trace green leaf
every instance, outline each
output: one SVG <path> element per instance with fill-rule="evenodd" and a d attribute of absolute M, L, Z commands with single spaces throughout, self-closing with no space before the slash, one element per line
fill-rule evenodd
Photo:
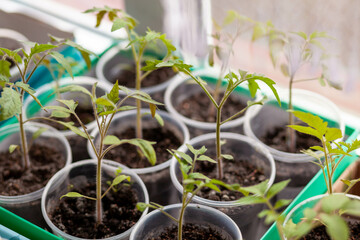
<path fill-rule="evenodd" d="M 112 184 L 110 185 L 115 186 L 119 184 L 125 180 L 129 181 L 129 183 L 131 179 L 130 176 L 124 175 L 120 175 L 118 176 L 114 179 L 113 180 Z"/>
<path fill-rule="evenodd" d="M 60 106 L 47 106 L 45 107 L 44 108 L 44 109 L 49 110 L 54 110 L 60 112 L 68 113 L 70 114 L 74 112 L 64 107 Z"/>
<path fill-rule="evenodd" d="M 142 202 L 138 202 L 136 205 L 137 210 L 139 210 L 141 212 L 145 211 L 145 210 L 148 206 L 148 204 Z"/>
<path fill-rule="evenodd" d="M 205 161 L 213 163 L 217 164 L 216 163 L 218 162 L 209 157 L 205 155 L 201 155 L 195 160 L 201 161 Z"/>
<path fill-rule="evenodd" d="M 316 129 L 309 127 L 294 125 L 289 125 L 287 126 L 299 132 L 313 136 L 321 140 L 323 135 L 320 134 L 322 133 L 319 133 Z"/>
<path fill-rule="evenodd" d="M 173 150 L 173 152 L 177 154 L 177 155 L 188 163 L 191 164 L 193 163 L 193 161 L 191 157 L 185 153 L 177 150 Z"/>
<path fill-rule="evenodd" d="M 265 37 L 266 31 L 267 33 L 265 26 L 261 23 L 259 22 L 255 24 L 253 28 L 252 41 L 256 41 L 258 39 L 263 37 L 264 35 Z"/>
<path fill-rule="evenodd" d="M 21 96 L 18 92 L 11 88 L 4 88 L 1 94 L 0 101 L 0 121 L 2 121 L 21 113 L 22 109 Z"/>
<path fill-rule="evenodd" d="M 334 240 L 348 240 L 349 238 L 349 230 L 347 225 L 345 221 L 341 216 L 335 215 L 322 214 L 321 213 L 320 218 L 325 224 L 328 235 Z"/>
<path fill-rule="evenodd" d="M 155 165 L 156 161 L 156 154 L 154 149 L 152 145 L 154 144 L 154 142 L 150 142 L 142 139 L 132 139 L 128 142 L 139 147 L 142 152 L 146 158 L 147 158 L 151 165 Z"/>
<path fill-rule="evenodd" d="M 237 204 L 242 205 L 260 204 L 267 202 L 266 201 L 266 200 L 259 196 L 250 195 L 252 196 L 247 196 L 243 197 L 236 201 Z"/>
<path fill-rule="evenodd" d="M 307 36 L 306 33 L 299 31 L 301 32 L 292 32 L 295 34 L 301 37 L 305 40 L 307 40 Z"/>
<path fill-rule="evenodd" d="M 248 83 L 248 88 L 250 92 L 252 98 L 254 98 L 256 95 L 257 90 L 261 90 L 260 89 L 259 85 L 254 81 L 256 80 L 249 80 Z"/>
<path fill-rule="evenodd" d="M 113 32 L 126 27 L 130 27 L 132 26 L 126 19 L 122 18 L 116 18 L 113 22 L 112 29 L 111 27 L 111 32 Z"/>
<path fill-rule="evenodd" d="M 221 190 L 217 187 L 219 186 L 217 186 L 211 182 L 207 182 L 209 183 L 205 183 L 204 186 L 205 187 L 207 187 L 217 192 L 221 192 Z"/>
<path fill-rule="evenodd" d="M 277 209 L 281 208 L 290 204 L 292 200 L 290 199 L 281 199 L 277 201 L 276 202 L 274 206 L 275 209 Z"/>
<path fill-rule="evenodd" d="M 189 144 L 186 144 L 187 147 L 190 151 L 191 152 L 195 155 L 200 155 L 204 154 L 207 150 L 205 146 L 203 146 L 199 149 L 195 149 L 194 147 Z"/>
<path fill-rule="evenodd" d="M 310 113 L 303 112 L 299 111 L 293 111 L 294 116 L 298 118 L 302 121 L 309 125 L 311 127 L 317 130 L 321 136 L 325 135 L 327 128 L 327 122 L 325 122 L 319 117 Z"/>
<path fill-rule="evenodd" d="M 64 198 L 65 197 L 76 198 L 81 197 L 85 197 L 85 196 L 79 193 L 75 192 L 69 192 L 66 194 L 61 196 L 60 199 Z"/>
<path fill-rule="evenodd" d="M 0 75 L 0 85 L 3 89 L 5 87 L 6 83 L 9 83 L 10 82 L 9 78 L 1 74 Z"/>
<path fill-rule="evenodd" d="M 10 154 L 14 152 L 18 147 L 19 149 L 19 145 L 17 145 L 11 144 L 9 147 L 9 152 Z"/>
<path fill-rule="evenodd" d="M 65 105 L 73 112 L 75 112 L 75 110 L 78 104 L 73 100 L 57 99 L 57 101 Z"/>
<path fill-rule="evenodd" d="M 93 97 L 91 93 L 84 87 L 77 85 L 67 85 L 69 86 L 65 86 L 58 89 L 59 93 L 72 92 L 80 92 L 85 94 L 91 97 L 92 100 L 93 98 Z"/>
<path fill-rule="evenodd" d="M 291 179 L 283 181 L 274 184 L 271 186 L 267 193 L 267 198 L 270 199 L 276 195 L 281 191 L 289 184 L 290 180 Z"/>
<path fill-rule="evenodd" d="M 336 140 L 340 138 L 342 138 L 342 133 L 340 129 L 334 128 L 328 128 L 325 135 L 326 141 L 332 141 Z"/>
<path fill-rule="evenodd" d="M 61 111 L 57 111 L 55 110 L 51 112 L 51 117 L 60 118 L 67 118 L 71 116 L 71 115 L 72 114 Z"/>
<path fill-rule="evenodd" d="M 330 213 L 336 210 L 342 209 L 350 200 L 349 198 L 344 195 L 331 195 L 324 197 L 321 201 L 321 206 L 323 211 L 327 213 Z"/>
<path fill-rule="evenodd" d="M 194 173 L 190 173 L 188 176 L 189 178 L 194 179 L 210 180 L 208 177 L 201 173 L 195 172 Z"/>
<path fill-rule="evenodd" d="M 257 195 L 262 196 L 264 196 L 268 186 L 268 180 L 265 181 L 260 183 L 259 184 L 247 187 L 242 187 L 241 190 Z M 274 191 L 278 188 L 276 186 L 273 191 Z M 269 195 L 270 193 L 270 189 L 268 194 Z"/>
<path fill-rule="evenodd" d="M 79 129 L 80 128 L 75 127 L 73 122 L 67 122 L 59 121 L 55 121 L 58 123 L 66 127 L 76 134 L 84 138 L 88 139 L 88 136 L 84 132 Z"/>
<path fill-rule="evenodd" d="M 96 104 L 110 107 L 114 107 L 115 109 L 115 104 L 104 96 L 103 97 L 97 98 L 95 102 Z"/>
<path fill-rule="evenodd" d="M 1 59 L 0 62 L 0 74 L 8 78 L 11 77 L 10 70 L 11 63 L 9 61 Z"/>
<path fill-rule="evenodd" d="M 315 218 L 317 214 L 317 213 L 314 209 L 310 208 L 306 208 L 304 211 L 304 217 L 308 219 L 309 220 L 315 219 Z"/>
<path fill-rule="evenodd" d="M 73 77 L 72 68 L 70 64 L 66 58 L 60 53 L 58 52 L 53 52 L 55 51 L 49 53 L 49 55 L 50 55 L 65 69 L 69 74 L 73 79 Z"/>
<path fill-rule="evenodd" d="M 138 99 L 142 101 L 150 104 L 163 105 L 163 104 L 154 100 L 153 99 L 138 95 L 133 95 L 132 98 Z"/>
<path fill-rule="evenodd" d="M 86 49 L 80 45 L 68 39 L 65 41 L 65 45 L 67 45 L 73 47 L 78 50 L 81 54 L 86 64 L 88 69 L 92 68 L 91 67 L 91 62 L 90 55 L 97 56 L 95 53 L 87 49 Z"/>
<path fill-rule="evenodd" d="M 32 55 L 40 53 L 53 49 L 58 47 L 57 46 L 50 44 L 39 44 L 35 43 L 35 44 L 31 49 L 31 50 L 30 56 L 34 56 Z"/>
<path fill-rule="evenodd" d="M 113 135 L 106 135 L 103 141 L 104 146 L 105 145 L 119 145 L 124 143 L 124 141 L 122 141 L 117 137 Z"/>
<path fill-rule="evenodd" d="M 221 154 L 221 156 L 225 159 L 229 160 L 233 160 L 234 159 L 232 155 L 226 154 Z"/>
<path fill-rule="evenodd" d="M 30 94 L 34 94 L 35 92 L 35 90 L 30 87 L 29 84 L 24 83 L 19 81 L 20 82 L 16 82 L 15 85 L 20 88 L 24 90 L 25 91 Z"/>
<path fill-rule="evenodd" d="M 40 135 L 44 132 L 48 130 L 48 128 L 42 127 L 40 128 L 36 131 L 33 133 L 32 138 L 34 140 L 38 138 L 39 136 L 40 138 Z"/>
<path fill-rule="evenodd" d="M 120 89 L 119 88 L 118 81 L 116 81 L 116 82 L 113 86 L 109 94 L 107 94 L 107 98 L 115 104 L 119 101 L 120 97 L 119 99 L 119 93 Z"/>

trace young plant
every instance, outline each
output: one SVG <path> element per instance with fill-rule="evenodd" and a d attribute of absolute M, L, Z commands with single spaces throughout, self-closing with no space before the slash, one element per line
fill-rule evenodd
<path fill-rule="evenodd" d="M 289 127 L 295 130 L 315 137 L 321 141 L 322 146 L 313 146 L 306 150 L 301 151 L 317 159 L 313 162 L 321 168 L 329 194 L 333 194 L 333 177 L 336 169 L 344 158 L 346 156 L 351 156 L 350 153 L 356 149 L 360 148 L 360 140 L 357 139 L 350 143 L 339 141 L 343 137 L 340 129 L 328 127 L 328 123 L 324 121 L 319 117 L 308 113 L 297 111 L 293 111 L 294 116 L 298 118 L 309 126 L 290 125 Z"/>
<path fill-rule="evenodd" d="M 217 23 L 214 19 L 214 33 L 212 36 L 214 40 L 214 44 L 210 48 L 208 61 L 210 66 L 214 66 L 215 59 L 218 59 L 221 63 L 220 71 L 213 94 L 214 100 L 219 103 L 221 84 L 225 74 L 228 70 L 230 57 L 233 52 L 233 47 L 237 39 L 243 34 L 252 29 L 252 42 L 266 34 L 266 29 L 269 22 L 266 23 L 258 22 L 248 17 L 242 15 L 232 10 L 228 11 L 226 16 L 221 24 Z M 214 114 L 215 109 L 213 105 L 209 105 L 209 110 L 210 114 Z"/>
<path fill-rule="evenodd" d="M 137 204 L 138 209 L 143 211 L 147 207 L 159 210 L 175 222 L 177 223 L 178 227 L 178 240 L 182 240 L 182 230 L 184 214 L 187 206 L 189 205 L 194 197 L 199 191 L 205 187 L 210 188 L 218 192 L 220 192 L 219 186 L 225 187 L 231 189 L 232 189 L 232 186 L 226 184 L 219 180 L 215 179 L 211 179 L 204 175 L 198 172 L 194 172 L 195 166 L 197 161 L 207 161 L 215 163 L 217 162 L 205 155 L 204 155 L 207 150 L 204 146 L 199 149 L 194 149 L 191 145 L 187 144 L 188 149 L 193 155 L 193 157 L 185 153 L 175 150 L 168 151 L 177 159 L 183 178 L 182 183 L 183 187 L 181 207 L 179 218 L 177 219 L 163 210 L 163 206 L 156 203 L 152 203 L 148 204 L 140 203 Z"/>
<path fill-rule="evenodd" d="M 289 182 L 288 180 L 274 184 L 267 192 L 267 180 L 261 183 L 250 187 L 239 187 L 238 191 L 242 192 L 245 196 L 237 201 L 240 205 L 257 204 L 264 204 L 268 207 L 258 214 L 260 218 L 265 217 L 265 223 L 270 224 L 275 222 L 279 238 L 284 240 L 285 235 L 288 240 L 297 240 L 309 233 L 313 229 L 319 226 L 324 225 L 329 236 L 334 240 L 345 240 L 349 239 L 349 229 L 346 222 L 342 216 L 347 215 L 356 216 L 360 216 L 360 202 L 349 198 L 344 194 L 331 195 L 327 196 L 320 200 L 319 207 L 307 208 L 303 211 L 304 216 L 299 223 L 295 224 L 291 219 L 284 225 L 285 215 L 277 211 L 288 204 L 292 201 L 283 199 L 279 200 L 274 204 L 272 204 L 271 200 L 274 196 L 285 188 Z"/>
<path fill-rule="evenodd" d="M 216 102 L 213 95 L 209 91 L 206 87 L 206 82 L 195 76 L 191 73 L 190 68 L 191 66 L 183 63 L 181 60 L 177 59 L 164 63 L 168 66 L 174 67 L 179 71 L 184 73 L 188 75 L 202 88 L 205 93 L 209 98 L 216 110 L 216 157 L 218 173 L 218 179 L 222 179 L 223 175 L 222 158 L 232 159 L 232 157 L 228 155 L 221 153 L 221 142 L 220 129 L 222 125 L 229 121 L 237 117 L 246 111 L 250 107 L 257 104 L 263 104 L 263 100 L 257 101 L 248 101 L 247 106 L 228 118 L 223 120 L 221 116 L 222 109 L 224 105 L 230 96 L 239 85 L 247 82 L 248 84 L 249 91 L 252 97 L 255 97 L 258 90 L 260 90 L 260 85 L 256 82 L 259 81 L 268 86 L 272 91 L 280 105 L 280 100 L 276 90 L 274 87 L 275 82 L 272 80 L 259 74 L 250 74 L 245 71 L 239 70 L 239 75 L 233 72 L 229 72 L 225 77 L 225 80 L 227 80 L 227 85 L 224 94 L 219 103 Z M 150 70 L 158 69 L 158 65 L 164 65 L 161 63 L 157 64 L 156 62 L 147 62 L 147 66 L 143 69 Z"/>
<path fill-rule="evenodd" d="M 132 52 L 133 58 L 135 62 L 136 70 L 135 87 L 137 91 L 141 90 L 141 84 L 144 79 L 153 71 L 151 70 L 146 70 L 142 67 L 142 63 L 144 59 L 144 53 L 147 48 L 159 43 L 162 43 L 166 50 L 166 54 L 163 59 L 157 61 L 159 67 L 167 67 L 166 64 L 161 65 L 160 63 L 164 61 L 168 60 L 174 57 L 172 53 L 177 49 L 172 45 L 170 40 L 166 39 L 166 35 L 148 29 L 145 36 L 139 36 L 134 30 L 137 24 L 136 20 L 121 9 L 114 9 L 106 6 L 103 8 L 95 8 L 85 11 L 85 13 L 96 13 L 97 19 L 96 28 L 100 25 L 105 15 L 107 14 L 109 19 L 113 24 L 111 30 L 113 32 L 119 30 L 125 30 L 127 38 L 129 42 L 128 46 L 130 47 Z M 136 99 L 136 107 L 137 111 L 136 116 L 136 138 L 142 138 L 142 128 L 141 99 Z M 155 108 L 155 105 L 150 105 L 150 109 Z"/>
<path fill-rule="evenodd" d="M 29 42 L 28 43 L 31 47 L 30 52 L 27 52 L 23 49 L 10 50 L 5 48 L 0 48 L 0 85 L 3 89 L 0 99 L 0 121 L 8 119 L 15 116 L 19 122 L 21 149 L 23 160 L 23 164 L 24 171 L 30 167 L 30 161 L 28 153 L 28 148 L 26 136 L 24 128 L 25 121 L 23 111 L 23 105 L 25 94 L 28 94 L 43 108 L 39 100 L 35 96 L 35 91 L 29 84 L 29 82 L 37 68 L 50 56 L 57 61 L 72 77 L 72 71 L 71 66 L 65 57 L 60 53 L 55 50 L 58 49 L 62 46 L 69 46 L 74 47 L 79 50 L 87 63 L 90 62 L 90 54 L 94 54 L 75 43 L 66 39 L 62 39 L 51 36 L 50 38 L 54 43 L 41 44 Z M 15 65 L 20 75 L 20 81 L 15 82 L 11 82 L 9 78 L 11 77 L 9 69 L 10 67 L 10 62 L 5 59 L 10 59 Z M 16 148 L 16 146 L 11 146 L 12 150 Z"/>
<path fill-rule="evenodd" d="M 75 111 L 77 103 L 72 100 L 56 100 L 65 105 L 66 106 L 54 106 L 44 107 L 48 110 L 52 110 L 51 117 L 62 118 L 67 118 L 72 114 L 76 119 L 80 125 L 83 131 L 76 127 L 75 127 L 73 122 L 67 122 L 52 120 L 53 121 L 63 125 L 71 130 L 75 133 L 85 138 L 89 141 L 97 159 L 96 184 L 96 198 L 88 197 L 76 192 L 70 192 L 62 197 L 83 197 L 97 201 L 96 202 L 96 220 L 99 225 L 102 221 L 102 199 L 110 189 L 129 177 L 122 175 L 118 175 L 112 182 L 107 190 L 102 194 L 101 177 L 101 164 L 104 157 L 110 150 L 122 144 L 128 143 L 136 146 L 149 161 L 153 166 L 156 161 L 156 155 L 152 145 L 155 142 L 151 142 L 141 139 L 125 139 L 121 140 L 113 135 L 108 135 L 108 131 L 113 118 L 116 113 L 120 111 L 125 111 L 134 108 L 130 106 L 121 106 L 128 98 L 139 98 L 143 101 L 149 104 L 159 104 L 150 98 L 150 96 L 139 91 L 131 92 L 124 87 L 120 86 L 116 81 L 111 91 L 103 96 L 99 97 L 96 96 L 96 82 L 93 86 L 91 94 L 85 87 L 74 85 L 65 86 L 59 89 L 60 94 L 61 93 L 69 91 L 76 92 L 81 92 L 86 94 L 90 97 L 94 115 L 97 125 L 99 133 L 99 141 L 95 143 L 93 137 L 89 134 L 85 125 L 78 116 Z M 127 95 L 120 99 L 119 94 L 120 90 L 125 92 Z"/>
<path fill-rule="evenodd" d="M 288 94 L 289 98 L 288 109 L 293 110 L 292 96 L 294 83 L 318 80 L 323 87 L 327 81 L 328 85 L 340 90 L 340 86 L 331 82 L 329 77 L 326 72 L 328 69 L 324 61 L 329 58 L 328 54 L 321 40 L 332 38 L 324 32 L 318 32 L 316 31 L 308 35 L 303 32 L 283 32 L 270 26 L 269 27 L 266 34 L 269 38 L 270 55 L 274 68 L 278 63 L 282 52 L 286 60 L 280 64 L 280 69 L 284 76 L 289 78 L 289 90 Z M 302 79 L 296 78 L 296 75 L 302 67 L 310 63 L 317 63 L 320 67 L 319 71 L 316 72 L 313 77 Z M 295 152 L 296 141 L 295 130 L 288 128 L 287 144 L 290 152 Z M 288 124 L 290 125 L 294 125 L 294 116 L 290 110 Z"/>

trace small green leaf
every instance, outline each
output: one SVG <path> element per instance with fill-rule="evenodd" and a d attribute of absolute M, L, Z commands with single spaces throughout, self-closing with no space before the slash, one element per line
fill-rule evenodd
<path fill-rule="evenodd" d="M 303 32 L 299 31 L 301 32 L 292 32 L 295 34 L 301 37 L 305 40 L 307 40 L 307 35 Z"/>
<path fill-rule="evenodd" d="M 326 141 L 332 141 L 342 138 L 342 133 L 340 129 L 334 128 L 328 128 L 325 135 Z"/>
<path fill-rule="evenodd" d="M 103 97 L 97 98 L 95 102 L 96 104 L 110 107 L 114 107 L 115 109 L 115 104 L 104 96 Z"/>
<path fill-rule="evenodd" d="M 11 77 L 10 70 L 11 63 L 9 61 L 1 59 L 0 62 L 0 74 L 8 78 Z"/>
<path fill-rule="evenodd" d="M 34 140 L 38 138 L 39 136 L 40 138 L 40 135 L 44 132 L 48 130 L 48 128 L 42 127 L 41 126 L 38 130 L 33 133 L 32 138 Z"/>
<path fill-rule="evenodd" d="M 22 109 L 21 97 L 19 93 L 13 89 L 11 88 L 4 88 L 1 94 L 0 101 L 0 121 L 2 121 L 21 113 Z"/>
<path fill-rule="evenodd" d="M 119 145 L 125 142 L 122 141 L 117 137 L 113 135 L 107 135 L 104 139 L 103 144 L 106 145 Z"/>
<path fill-rule="evenodd" d="M 72 92 L 81 92 L 87 95 L 93 99 L 93 97 L 91 93 L 85 88 L 81 86 L 77 85 L 72 85 L 74 84 L 66 86 L 65 86 L 58 89 L 59 93 Z"/>
<path fill-rule="evenodd" d="M 187 162 L 187 163 L 192 164 L 193 162 L 192 158 L 188 155 L 187 154 L 177 150 L 172 151 L 175 153 L 180 157 Z"/>
<path fill-rule="evenodd" d="M 277 209 L 281 208 L 290 204 L 292 200 L 290 199 L 281 199 L 277 201 L 276 202 L 274 206 L 275 209 Z"/>
<path fill-rule="evenodd" d="M 116 177 L 113 181 L 111 185 L 114 186 L 118 185 L 119 184 L 125 180 L 129 181 L 129 183 L 131 179 L 130 176 L 122 175 L 120 175 Z"/>
<path fill-rule="evenodd" d="M 330 195 L 323 198 L 322 197 L 321 204 L 322 210 L 327 213 L 330 213 L 336 210 L 342 209 L 350 200 L 347 196 L 343 195 Z"/>
<path fill-rule="evenodd" d="M 50 52 L 49 55 L 50 55 L 65 69 L 69 74 L 73 79 L 73 77 L 72 68 L 69 62 L 68 61 L 61 53 L 57 52 L 53 51 L 55 52 Z"/>
<path fill-rule="evenodd" d="M 116 81 L 116 82 L 113 86 L 109 94 L 107 94 L 107 98 L 115 104 L 119 101 L 120 97 L 119 99 L 119 93 L 120 89 L 119 88 L 118 81 Z"/>
<path fill-rule="evenodd" d="M 66 112 L 54 110 L 54 111 L 51 112 L 51 117 L 58 118 L 67 118 L 71 116 L 71 114 Z"/>
<path fill-rule="evenodd" d="M 319 117 L 310 113 L 303 112 L 299 111 L 293 111 L 294 116 L 298 118 L 302 121 L 309 125 L 311 127 L 317 130 L 321 136 L 325 135 L 327 127 L 327 122 L 325 122 Z"/>
<path fill-rule="evenodd" d="M 221 154 L 221 156 L 225 159 L 229 160 L 233 160 L 234 159 L 232 155 L 226 154 Z"/>
<path fill-rule="evenodd" d="M 81 197 L 85 197 L 85 196 L 79 193 L 75 192 L 69 192 L 66 194 L 61 196 L 60 199 L 64 198 L 65 197 L 76 198 Z"/>
<path fill-rule="evenodd" d="M 128 142 L 139 147 L 142 152 L 148 160 L 149 161 L 151 165 L 155 165 L 156 161 L 156 154 L 154 149 L 152 145 L 154 144 L 154 142 L 150 142 L 142 139 L 132 139 Z"/>
<path fill-rule="evenodd" d="M 57 99 L 57 101 L 67 106 L 69 109 L 70 110 L 73 112 L 74 112 L 78 104 L 73 100 Z"/>
<path fill-rule="evenodd" d="M 289 184 L 290 180 L 286 180 L 284 181 L 283 181 L 273 184 L 270 188 L 267 193 L 267 198 L 270 199 L 276 195 L 281 191 Z"/>
<path fill-rule="evenodd" d="M 195 155 L 200 155 L 204 154 L 207 150 L 205 146 L 203 146 L 199 149 L 195 149 L 194 147 L 189 144 L 186 144 L 187 147 L 190 151 L 191 152 Z"/>
<path fill-rule="evenodd" d="M 75 127 L 73 122 L 69 122 L 55 121 L 58 123 L 68 128 L 76 134 L 84 138 L 88 139 L 88 136 L 84 132 L 79 129 L 80 128 Z"/>
<path fill-rule="evenodd" d="M 252 196 L 247 196 L 243 197 L 236 201 L 237 204 L 242 205 L 260 204 L 267 202 L 266 201 L 266 200 L 259 196 L 250 195 Z"/>
<path fill-rule="evenodd" d="M 213 163 L 217 164 L 216 163 L 218 162 L 209 157 L 205 155 L 201 155 L 195 160 L 201 161 L 205 161 Z"/>
<path fill-rule="evenodd" d="M 321 140 L 323 135 L 320 134 L 322 133 L 319 133 L 316 129 L 309 127 L 294 125 L 289 125 L 287 126 L 299 132 L 313 136 Z"/>
<path fill-rule="evenodd" d="M 40 53 L 53 49 L 58 47 L 57 46 L 50 44 L 39 44 L 35 43 L 35 44 L 31 49 L 31 50 L 30 56 L 34 56 L 32 55 Z"/>
<path fill-rule="evenodd" d="M 247 187 L 242 187 L 241 190 L 244 191 L 257 195 L 261 196 L 265 196 L 264 195 L 267 189 L 268 185 L 268 180 L 265 181 L 260 183 L 259 184 Z M 276 186 L 273 191 L 276 190 L 277 188 Z"/>
<path fill-rule="evenodd" d="M 349 230 L 347 225 L 345 221 L 341 216 L 337 215 L 320 214 L 320 218 L 324 223 L 326 227 L 326 230 L 330 237 L 334 240 L 348 240 L 349 238 Z"/>
<path fill-rule="evenodd" d="M 9 147 L 9 152 L 10 154 L 14 152 L 18 147 L 19 149 L 19 145 L 17 145 L 11 144 Z"/>
<path fill-rule="evenodd" d="M 138 202 L 136 205 L 137 210 L 139 210 L 141 212 L 145 211 L 145 210 L 148 206 L 148 204 L 142 202 Z"/>

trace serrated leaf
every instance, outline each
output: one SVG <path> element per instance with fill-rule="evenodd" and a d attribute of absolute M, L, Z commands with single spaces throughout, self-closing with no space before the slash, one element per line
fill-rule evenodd
<path fill-rule="evenodd" d="M 193 161 L 191 157 L 185 153 L 177 150 L 172 151 L 177 154 L 177 155 L 188 163 L 191 164 L 193 163 Z"/>
<path fill-rule="evenodd" d="M 40 53 L 53 49 L 58 47 L 57 46 L 50 44 L 39 44 L 35 43 L 35 44 L 31 49 L 31 50 L 30 56 L 34 56 L 32 55 Z"/>
<path fill-rule="evenodd" d="M 276 195 L 281 191 L 289 184 L 290 180 L 286 180 L 284 181 L 283 181 L 273 184 L 270 188 L 267 193 L 267 198 L 270 199 Z"/>
<path fill-rule="evenodd" d="M 294 125 L 289 125 L 287 126 L 299 132 L 313 136 L 321 140 L 323 135 L 320 134 L 322 133 L 319 133 L 316 129 L 309 127 Z"/>
<path fill-rule="evenodd" d="M 78 104 L 73 100 L 57 99 L 57 101 L 65 105 L 73 112 L 75 112 L 75 110 Z"/>
<path fill-rule="evenodd" d="M 38 130 L 33 133 L 32 138 L 34 140 L 38 138 L 39 136 L 40 138 L 40 135 L 44 132 L 48 130 L 48 128 L 42 127 L 41 126 Z"/>
<path fill-rule="evenodd" d="M 331 239 L 336 240 L 348 240 L 349 238 L 349 230 L 347 225 L 345 221 L 341 216 L 337 215 L 320 214 L 320 218 L 324 223 L 326 227 L 326 230 Z"/>
<path fill-rule="evenodd" d="M 76 134 L 84 138 L 88 139 L 88 136 L 82 131 L 78 128 L 73 125 L 75 123 L 71 122 L 67 122 L 59 121 L 55 121 L 58 123 L 66 127 Z"/>
<path fill-rule="evenodd" d="M 0 74 L 8 78 L 11 77 L 10 70 L 11 63 L 9 61 L 1 59 L 0 62 Z"/>
<path fill-rule="evenodd" d="M 120 18 L 115 18 L 113 22 L 112 29 L 111 27 L 111 32 L 113 32 L 123 28 L 131 26 L 131 25 L 126 19 Z"/>
<path fill-rule="evenodd" d="M 221 192 L 221 190 L 217 187 L 219 186 L 217 186 L 211 182 L 207 182 L 209 183 L 205 183 L 204 186 L 205 187 L 207 187 L 217 192 Z"/>
<path fill-rule="evenodd" d="M 131 179 L 130 176 L 124 175 L 121 175 L 117 176 L 117 177 L 113 179 L 113 181 L 111 185 L 114 186 L 118 185 L 119 184 L 125 180 L 129 181 L 129 183 Z"/>
<path fill-rule="evenodd" d="M 242 190 L 256 195 L 263 196 L 264 196 L 265 193 L 267 189 L 268 185 L 268 180 L 265 181 L 260 183 L 252 186 L 247 187 L 243 187 L 241 188 Z M 274 190 L 276 189 L 275 187 Z"/>
<path fill-rule="evenodd" d="M 60 118 L 67 118 L 71 116 L 71 114 L 66 112 L 54 110 L 54 111 L 51 112 L 51 117 Z"/>
<path fill-rule="evenodd" d="M 248 88 L 250 92 L 251 97 L 254 98 L 256 95 L 256 93 L 259 89 L 260 91 L 260 89 L 259 85 L 254 81 L 256 80 L 249 80 L 248 83 Z"/>
<path fill-rule="evenodd" d="M 68 61 L 61 53 L 57 52 L 50 52 L 49 55 L 53 57 L 69 74 L 73 79 L 73 77 L 72 68 L 69 62 Z"/>
<path fill-rule="evenodd" d="M 9 152 L 10 154 L 14 152 L 18 147 L 19 149 L 19 145 L 17 145 L 11 144 L 9 147 Z"/>
<path fill-rule="evenodd" d="M 341 209 L 341 208 L 347 204 L 350 200 L 347 196 L 343 195 L 328 195 L 330 196 L 323 197 L 321 201 L 321 207 L 324 212 L 329 213 L 333 212 L 333 211 Z"/>
<path fill-rule="evenodd" d="M 21 113 L 22 109 L 21 97 L 19 93 L 11 88 L 4 88 L 1 94 L 0 101 L 0 121 L 2 121 Z"/>
<path fill-rule="evenodd" d="M 60 199 L 61 199 L 65 197 L 76 198 L 81 197 L 85 197 L 85 196 L 77 192 L 69 192 L 66 194 L 61 196 Z"/>
<path fill-rule="evenodd" d="M 150 98 L 148 98 L 138 95 L 133 95 L 132 98 L 138 99 L 144 102 L 151 104 L 159 105 L 163 105 L 163 104 L 154 100 Z"/>
<path fill-rule="evenodd" d="M 327 128 L 327 122 L 325 122 L 319 117 L 310 113 L 303 112 L 299 111 L 293 111 L 292 113 L 298 118 L 302 121 L 309 125 L 311 127 L 317 130 L 321 136 L 325 135 Z"/>
<path fill-rule="evenodd" d="M 71 115 L 72 111 L 64 107 L 60 106 L 48 106 L 44 107 L 44 109 L 49 110 L 62 111 L 60 112 L 70 113 Z"/>
<path fill-rule="evenodd" d="M 116 81 L 116 82 L 113 86 L 109 94 L 107 94 L 107 98 L 115 104 L 119 101 L 120 97 L 119 99 L 119 93 L 120 89 L 119 88 L 118 81 Z"/>
<path fill-rule="evenodd" d="M 93 97 L 91 93 L 84 87 L 77 85 L 72 85 L 74 84 L 66 86 L 65 86 L 58 89 L 59 93 L 72 92 L 79 92 L 83 93 L 87 95 L 93 99 Z"/>
<path fill-rule="evenodd" d="M 0 75 L 0 86 L 4 88 L 7 82 L 8 84 L 10 82 L 9 78 L 1 74 Z"/>
<path fill-rule="evenodd" d="M 16 86 L 22 89 L 30 95 L 37 103 L 43 110 L 44 108 L 40 101 L 34 94 L 35 94 L 35 90 L 33 89 L 27 84 L 19 81 L 20 82 L 16 82 Z"/>
<path fill-rule="evenodd" d="M 154 144 L 154 142 L 150 142 L 142 139 L 132 139 L 128 142 L 134 145 L 138 146 L 144 155 L 148 160 L 151 165 L 155 165 L 156 163 L 156 154 L 154 149 L 152 145 Z"/>
<path fill-rule="evenodd" d="M 190 173 L 188 176 L 189 178 L 194 179 L 210 180 L 208 177 L 201 173 L 195 172 L 194 173 Z"/>
<path fill-rule="evenodd" d="M 342 133 L 340 129 L 334 128 L 328 128 L 325 134 L 326 141 L 332 141 L 342 138 Z"/>
<path fill-rule="evenodd" d="M 205 161 L 213 163 L 217 164 L 216 163 L 218 162 L 209 157 L 205 155 L 201 155 L 195 160 L 201 161 Z"/>
<path fill-rule="evenodd" d="M 247 196 L 243 197 L 236 201 L 237 204 L 242 205 L 260 204 L 267 202 L 266 201 L 266 200 L 258 196 L 250 195 L 252 196 Z"/>
<path fill-rule="evenodd" d="M 277 201 L 276 202 L 274 206 L 275 209 L 278 209 L 286 206 L 290 204 L 292 200 L 290 199 L 281 199 Z"/>
<path fill-rule="evenodd" d="M 122 141 L 117 137 L 113 135 L 106 135 L 103 141 L 104 146 L 105 145 L 119 145 L 125 142 L 123 141 Z"/>
<path fill-rule="evenodd" d="M 115 104 L 111 101 L 108 99 L 104 97 L 99 97 L 101 98 L 97 98 L 95 102 L 96 104 L 110 107 L 114 107 L 115 109 Z"/>

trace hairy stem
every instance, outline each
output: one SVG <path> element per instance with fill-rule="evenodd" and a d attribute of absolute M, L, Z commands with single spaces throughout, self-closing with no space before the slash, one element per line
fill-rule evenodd
<path fill-rule="evenodd" d="M 287 143 L 290 152 L 295 152 L 296 146 L 296 139 L 295 130 L 291 128 L 287 128 L 287 133 L 288 131 L 287 138 Z M 293 74 L 290 78 L 289 85 L 289 103 L 288 108 L 289 110 L 293 110 L 292 99 L 292 91 L 294 75 Z M 289 121 L 288 119 L 289 125 L 294 125 L 294 117 L 292 112 L 290 112 L 288 113 Z"/>
<path fill-rule="evenodd" d="M 19 116 L 19 128 L 20 134 L 21 146 L 23 162 L 23 166 L 24 170 L 28 169 L 30 166 L 30 161 L 28 153 L 28 149 L 26 133 L 24 127 L 23 117 L 23 113 L 20 113 Z"/>
<path fill-rule="evenodd" d="M 332 175 L 330 167 L 328 153 L 327 148 L 325 143 L 325 139 L 324 138 L 320 141 L 322 141 L 322 145 L 324 146 L 324 152 L 325 164 L 327 169 L 328 177 L 328 193 L 331 194 L 333 193 L 332 188 L 332 179 L 331 177 Z"/>
<path fill-rule="evenodd" d="M 223 177 L 223 169 L 222 164 L 221 149 L 220 136 L 221 118 L 221 107 L 219 107 L 218 109 L 217 107 L 216 125 L 216 159 L 218 164 L 217 165 L 218 175 L 218 179 L 222 179 Z"/>

